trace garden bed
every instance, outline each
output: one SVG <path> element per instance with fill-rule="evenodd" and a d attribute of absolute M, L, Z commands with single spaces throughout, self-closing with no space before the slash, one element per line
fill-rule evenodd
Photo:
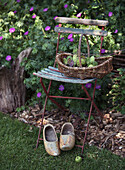
<path fill-rule="evenodd" d="M 88 132 L 87 138 L 87 142 L 90 146 L 93 145 L 97 146 L 99 149 L 104 148 L 108 149 L 109 150 L 113 153 L 122 157 L 125 157 L 125 116 L 120 113 L 114 111 L 114 112 L 105 111 L 103 120 L 101 121 L 100 117 L 94 115 L 94 119 L 91 119 Z M 81 144 L 83 141 L 84 134 L 87 124 L 87 114 L 85 114 L 85 118 L 83 119 L 78 115 L 71 113 L 67 108 L 67 112 L 64 112 L 57 109 L 54 109 L 49 112 L 50 111 L 46 111 L 45 115 L 44 124 L 49 123 L 53 124 L 56 129 L 56 133 L 60 133 L 61 126 L 67 121 L 71 122 L 74 125 L 75 129 L 76 138 Z M 37 104 L 35 108 L 30 107 L 30 111 L 16 112 L 11 113 L 11 117 L 18 118 L 18 120 L 22 121 L 25 123 L 36 126 L 36 127 L 40 127 L 41 117 L 43 111 L 39 111 L 41 110 Z"/>

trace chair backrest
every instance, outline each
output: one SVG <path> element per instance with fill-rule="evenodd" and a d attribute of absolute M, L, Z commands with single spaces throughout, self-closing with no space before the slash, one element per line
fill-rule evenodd
<path fill-rule="evenodd" d="M 102 44 L 104 36 L 107 36 L 108 32 L 106 31 L 104 31 L 104 27 L 108 25 L 108 21 L 104 20 L 100 20 L 88 19 L 79 19 L 75 18 L 61 17 L 56 17 L 55 21 L 58 23 L 59 23 L 59 27 L 55 27 L 54 31 L 58 33 L 58 39 L 57 43 L 56 56 L 58 52 L 59 43 L 60 35 L 60 33 L 66 33 L 79 34 L 90 35 L 97 36 L 101 36 L 101 41 L 100 52 L 100 56 L 101 54 Z M 85 29 L 71 28 L 61 27 L 62 25 L 62 23 L 69 24 L 75 24 L 90 25 L 98 26 L 102 27 L 102 30 L 97 30 Z M 55 62 L 54 65 L 55 67 Z"/>

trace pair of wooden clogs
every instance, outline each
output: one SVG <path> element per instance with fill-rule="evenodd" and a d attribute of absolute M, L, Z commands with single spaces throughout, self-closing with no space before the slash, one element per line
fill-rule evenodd
<path fill-rule="evenodd" d="M 49 124 L 45 125 L 43 131 L 43 138 L 44 144 L 46 151 L 49 155 L 56 156 L 58 156 L 60 153 L 60 149 L 64 151 L 66 151 L 70 150 L 74 147 L 75 143 L 75 137 L 74 128 L 72 124 L 68 122 L 64 124 L 63 125 L 61 131 L 60 138 L 60 142 L 58 142 L 58 140 L 56 132 L 53 126 L 54 125 Z"/>

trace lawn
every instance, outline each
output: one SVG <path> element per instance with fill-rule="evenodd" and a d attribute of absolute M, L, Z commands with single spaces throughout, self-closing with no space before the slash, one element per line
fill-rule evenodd
<path fill-rule="evenodd" d="M 88 145 L 85 146 L 84 159 L 81 163 L 77 163 L 74 161 L 76 156 L 81 154 L 80 153 L 80 148 L 73 147 L 75 148 L 70 151 L 66 152 L 62 151 L 60 156 L 57 157 L 49 156 L 46 152 L 44 148 L 43 142 L 40 143 L 38 149 L 35 149 L 36 141 L 38 133 L 38 128 L 32 126 L 32 131 L 30 125 L 25 124 L 16 119 L 12 119 L 7 115 L 0 113 L 0 170 L 7 170 L 5 169 L 14 170 L 71 170 L 105 170 L 109 169 L 114 170 L 121 170 L 125 169 L 125 158 L 122 158 L 116 155 L 114 155 L 110 152 L 106 150 L 100 150 L 93 146 L 89 147 Z"/>

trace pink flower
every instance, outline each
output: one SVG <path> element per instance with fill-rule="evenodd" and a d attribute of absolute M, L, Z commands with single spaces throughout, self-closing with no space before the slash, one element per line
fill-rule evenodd
<path fill-rule="evenodd" d="M 27 30 L 24 34 L 24 35 L 28 35 L 29 32 Z"/>
<path fill-rule="evenodd" d="M 33 11 L 35 9 L 32 7 L 31 6 L 30 11 Z"/>
<path fill-rule="evenodd" d="M 59 17 L 57 16 L 56 16 L 53 18 L 55 21 L 56 17 Z"/>
<path fill-rule="evenodd" d="M 60 85 L 59 88 L 60 91 L 63 91 L 64 90 L 64 86 L 62 85 Z"/>
<path fill-rule="evenodd" d="M 35 13 L 32 17 L 32 18 L 36 18 L 36 14 Z"/>
<path fill-rule="evenodd" d="M 15 28 L 11 28 L 9 29 L 10 33 L 11 33 L 15 32 Z"/>
<path fill-rule="evenodd" d="M 45 12 L 48 11 L 48 8 L 46 8 L 42 10 Z"/>
<path fill-rule="evenodd" d="M 113 13 L 111 12 L 109 12 L 108 16 L 111 17 Z"/>
<path fill-rule="evenodd" d="M 72 38 L 71 37 L 69 41 L 72 42 L 73 42 L 74 39 Z"/>
<path fill-rule="evenodd" d="M 17 0 L 17 2 L 20 2 L 20 0 Z"/>
<path fill-rule="evenodd" d="M 77 17 L 81 17 L 82 13 L 78 13 L 77 16 Z"/>
<path fill-rule="evenodd" d="M 68 4 L 66 4 L 65 3 L 64 8 L 67 8 L 68 6 Z"/>
<path fill-rule="evenodd" d="M 68 37 L 68 39 L 71 39 L 73 35 L 74 34 L 69 34 Z"/>
<path fill-rule="evenodd" d="M 117 33 L 118 32 L 117 28 L 114 33 Z"/>
<path fill-rule="evenodd" d="M 86 86 L 86 88 L 91 88 L 92 84 L 90 83 L 88 83 L 84 86 Z"/>
<path fill-rule="evenodd" d="M 40 93 L 42 92 L 38 92 L 37 95 L 38 98 L 40 98 L 42 94 Z"/>
<path fill-rule="evenodd" d="M 3 38 L 3 36 L 0 36 L 0 40 L 4 39 Z"/>
<path fill-rule="evenodd" d="M 14 14 L 18 12 L 16 11 L 14 11 Z"/>
<path fill-rule="evenodd" d="M 51 27 L 50 26 L 46 26 L 45 31 L 47 31 L 51 29 Z"/>
<path fill-rule="evenodd" d="M 6 60 L 9 61 L 11 60 L 11 56 L 9 54 L 7 57 L 6 55 Z"/>
<path fill-rule="evenodd" d="M 59 25 L 54 26 L 57 27 L 59 27 Z"/>
<path fill-rule="evenodd" d="M 96 85 L 96 89 L 100 89 L 101 87 L 101 85 Z"/>
<path fill-rule="evenodd" d="M 102 48 L 101 53 L 105 53 L 105 49 L 103 49 Z"/>

